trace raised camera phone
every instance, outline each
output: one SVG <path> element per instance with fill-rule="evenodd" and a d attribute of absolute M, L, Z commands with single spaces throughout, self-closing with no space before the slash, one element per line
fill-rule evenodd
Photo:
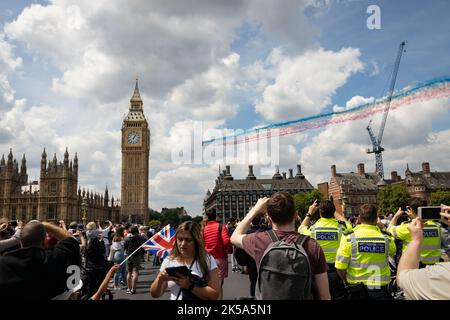
<path fill-rule="evenodd" d="M 441 213 L 441 207 L 439 206 L 433 206 L 429 207 L 419 207 L 418 210 L 418 217 L 422 219 L 423 220 L 440 220 L 441 218 L 440 211 Z"/>
<path fill-rule="evenodd" d="M 177 273 L 184 275 L 182 276 L 190 277 L 192 276 L 191 271 L 185 266 L 178 266 L 176 267 L 169 267 L 165 269 L 165 270 L 169 276 L 177 277 Z"/>

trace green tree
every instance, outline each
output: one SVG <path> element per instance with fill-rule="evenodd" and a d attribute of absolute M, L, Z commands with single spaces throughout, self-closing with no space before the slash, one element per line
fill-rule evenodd
<path fill-rule="evenodd" d="M 161 213 L 155 210 L 151 209 L 149 209 L 149 220 L 157 220 L 161 221 L 163 217 Z"/>
<path fill-rule="evenodd" d="M 386 215 L 386 214 L 391 212 L 395 213 L 400 207 L 405 207 L 408 203 L 409 195 L 404 185 L 388 185 L 378 190 L 377 197 L 378 213 L 382 215 Z"/>
<path fill-rule="evenodd" d="M 164 213 L 162 220 L 162 225 L 170 224 L 175 230 L 177 228 L 180 222 L 180 218 L 178 214 L 175 210 L 166 210 L 168 211 Z"/>
<path fill-rule="evenodd" d="M 186 221 L 190 221 L 194 219 L 189 215 L 184 215 L 186 216 L 182 216 L 180 220 L 180 223 L 182 223 Z"/>
<path fill-rule="evenodd" d="M 298 212 L 299 216 L 303 219 L 307 212 L 309 207 L 316 199 L 320 200 L 320 201 L 324 199 L 324 197 L 322 193 L 317 189 L 313 189 L 312 191 L 304 193 L 299 193 L 294 196 L 295 205 L 296 209 Z"/>
<path fill-rule="evenodd" d="M 450 205 L 450 192 L 448 191 L 439 191 L 431 193 L 430 205 L 434 206 L 438 206 L 442 204 Z"/>
<path fill-rule="evenodd" d="M 161 221 L 159 220 L 150 220 L 149 222 L 149 226 L 159 226 L 161 225 Z"/>
<path fill-rule="evenodd" d="M 203 217 L 201 216 L 194 216 L 192 220 L 200 224 L 201 224 L 201 223 L 203 219 Z"/>

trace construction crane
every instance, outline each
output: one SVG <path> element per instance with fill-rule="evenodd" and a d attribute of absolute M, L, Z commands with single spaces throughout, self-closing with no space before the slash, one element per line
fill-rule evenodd
<path fill-rule="evenodd" d="M 375 153 L 376 169 L 376 173 L 381 177 L 379 178 L 384 179 L 384 171 L 382 157 L 382 153 L 385 149 L 381 145 L 382 140 L 387 118 L 394 89 L 398 71 L 402 54 L 405 50 L 404 49 L 406 43 L 405 41 L 400 44 L 393 71 L 390 85 L 382 120 L 378 135 L 379 136 L 375 136 L 370 126 L 372 121 L 372 119 L 366 128 L 369 134 L 372 144 L 372 149 L 367 149 L 366 152 L 369 153 Z"/>

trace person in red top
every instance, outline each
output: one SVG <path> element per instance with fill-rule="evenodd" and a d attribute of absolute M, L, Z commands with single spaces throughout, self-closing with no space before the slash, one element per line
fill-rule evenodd
<path fill-rule="evenodd" d="M 216 221 L 217 217 L 216 211 L 213 209 L 206 213 L 206 219 L 203 224 L 203 235 L 204 245 L 207 252 L 214 257 L 218 266 L 218 270 L 220 282 L 220 291 L 219 300 L 223 299 L 223 286 L 224 280 L 228 275 L 228 254 L 232 253 L 232 247 L 229 234 L 226 225 Z"/>

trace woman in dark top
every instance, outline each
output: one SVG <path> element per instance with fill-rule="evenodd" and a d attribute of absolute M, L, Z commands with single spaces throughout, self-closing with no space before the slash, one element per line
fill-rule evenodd
<path fill-rule="evenodd" d="M 87 225 L 87 229 L 86 233 L 87 239 L 86 256 L 86 260 L 87 282 L 87 291 L 86 293 L 89 297 L 93 295 L 101 284 L 106 274 L 106 270 L 107 262 L 105 258 L 105 246 L 102 239 L 99 238 L 101 234 L 96 225 L 95 222 L 89 222 Z"/>

